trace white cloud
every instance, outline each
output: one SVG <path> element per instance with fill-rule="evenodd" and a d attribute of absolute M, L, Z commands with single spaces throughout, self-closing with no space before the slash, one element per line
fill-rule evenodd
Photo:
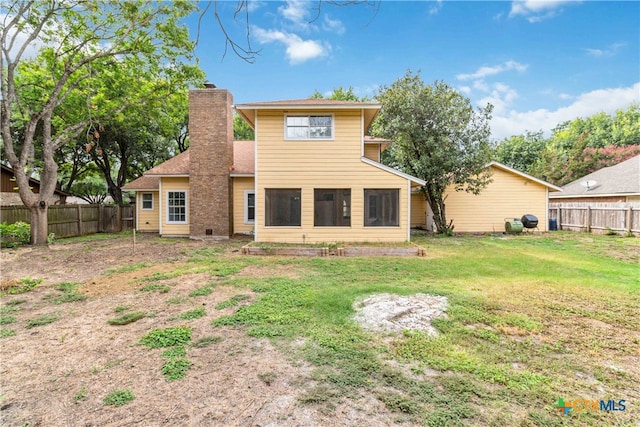
<path fill-rule="evenodd" d="M 436 14 L 442 9 L 443 5 L 443 0 L 434 0 L 431 5 L 429 9 L 429 13 L 430 15 L 434 15 Z"/>
<path fill-rule="evenodd" d="M 476 72 L 469 74 L 460 74 L 456 75 L 456 78 L 463 81 L 468 80 L 482 79 L 486 77 L 491 76 L 512 70 L 515 70 L 519 72 L 525 72 L 529 65 L 521 64 L 512 60 L 511 60 L 501 64 L 494 66 L 488 66 L 480 67 Z"/>
<path fill-rule="evenodd" d="M 627 45 L 624 43 L 613 43 L 605 49 L 586 48 L 584 49 L 588 55 L 598 58 L 605 57 L 612 57 L 623 47 Z"/>
<path fill-rule="evenodd" d="M 322 26 L 325 31 L 331 32 L 339 35 L 343 35 L 346 31 L 346 29 L 342 21 L 338 20 L 333 20 L 327 15 L 325 15 Z"/>
<path fill-rule="evenodd" d="M 619 88 L 598 89 L 581 95 L 572 103 L 553 111 L 544 109 L 522 112 L 511 110 L 500 113 L 496 111 L 491 122 L 492 136 L 498 140 L 514 135 L 521 134 L 528 130 L 532 131 L 543 130 L 547 136 L 555 126 L 568 120 L 572 120 L 579 117 L 587 117 L 602 112 L 611 114 L 620 109 L 626 109 L 633 103 L 640 103 L 640 82 L 629 87 Z"/>
<path fill-rule="evenodd" d="M 518 97 L 517 91 L 502 83 L 495 83 L 489 94 L 478 101 L 479 106 L 484 106 L 488 103 L 492 104 L 494 108 L 494 114 L 501 114 L 507 111 L 507 107 Z"/>
<path fill-rule="evenodd" d="M 288 33 L 283 31 L 273 30 L 265 30 L 258 27 L 253 27 L 252 32 L 259 42 L 263 44 L 274 42 L 280 42 L 286 46 L 286 56 L 291 64 L 298 64 L 319 57 L 327 56 L 331 49 L 328 44 L 313 40 L 304 40 L 296 34 Z"/>
<path fill-rule="evenodd" d="M 512 2 L 511 9 L 508 17 L 523 16 L 531 23 L 539 22 L 546 19 L 554 17 L 564 5 L 581 3 L 580 1 L 572 0 L 517 0 Z"/>

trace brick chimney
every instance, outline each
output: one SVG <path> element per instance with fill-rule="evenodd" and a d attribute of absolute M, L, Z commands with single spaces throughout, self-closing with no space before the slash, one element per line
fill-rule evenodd
<path fill-rule="evenodd" d="M 190 237 L 197 239 L 228 239 L 231 234 L 231 188 L 230 169 L 233 163 L 233 114 L 232 110 L 233 98 L 229 91 L 215 88 L 215 85 L 207 84 L 204 89 L 190 90 L 189 95 L 189 144 L 190 157 L 189 174 L 190 190 L 189 198 L 190 226 Z"/>

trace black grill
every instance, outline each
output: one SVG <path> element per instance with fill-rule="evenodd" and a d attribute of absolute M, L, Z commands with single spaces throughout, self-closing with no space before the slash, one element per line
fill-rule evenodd
<path fill-rule="evenodd" d="M 521 223 L 522 221 L 524 227 L 529 229 L 536 228 L 538 225 L 538 220 L 536 216 L 530 214 L 526 214 L 521 217 Z"/>

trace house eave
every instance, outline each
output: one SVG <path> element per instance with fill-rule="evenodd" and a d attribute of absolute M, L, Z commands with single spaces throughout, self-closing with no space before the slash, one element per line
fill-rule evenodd
<path fill-rule="evenodd" d="M 420 179 L 390 167 L 374 161 L 366 157 L 361 157 L 361 161 L 365 163 L 385 171 L 408 180 L 422 186 L 426 185 L 426 181 Z"/>
<path fill-rule="evenodd" d="M 620 197 L 639 196 L 640 198 L 640 193 L 635 193 L 630 192 L 626 193 L 614 193 L 592 194 L 549 194 L 549 198 L 553 199 L 574 198 L 592 198 L 615 197 Z"/>

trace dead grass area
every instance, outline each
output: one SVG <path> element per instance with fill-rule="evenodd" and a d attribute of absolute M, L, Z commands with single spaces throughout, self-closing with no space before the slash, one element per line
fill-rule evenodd
<path fill-rule="evenodd" d="M 394 425 L 394 420 L 379 400 L 360 396 L 342 399 L 331 412 L 299 402 L 299 396 L 313 385 L 310 367 L 291 355 L 296 349 L 280 348 L 269 339 L 249 337 L 243 328 L 212 327 L 212 320 L 232 313 L 243 305 L 251 304 L 255 297 L 254 292 L 220 285 L 220 279 L 206 272 L 190 271 L 186 259 L 193 250 L 209 249 L 215 244 L 182 240 L 162 241 L 151 236 L 142 236 L 133 252 L 129 238 L 115 238 L 111 240 L 53 245 L 48 248 L 21 248 L 2 251 L 2 282 L 8 286 L 23 278 L 40 278 L 44 281 L 29 292 L 17 295 L 5 295 L 0 301 L 1 316 L 12 317 L 11 323 L 1 326 L 15 331 L 15 335 L 2 338 L 0 358 L 0 424 L 4 426 L 127 426 L 131 425 L 172 426 L 361 425 L 375 417 L 377 425 Z M 193 331 L 191 343 L 204 342 L 211 345 L 186 346 L 186 357 L 192 364 L 184 380 L 169 382 L 162 373 L 162 349 L 150 349 L 140 344 L 140 339 L 151 330 L 187 326 Z M 63 282 L 80 282 L 79 291 L 89 297 L 83 301 L 55 304 L 55 297 L 61 293 L 56 287 Z M 250 266 L 236 275 L 247 278 L 270 276 L 298 277 L 284 265 L 271 268 Z M 132 391 L 136 399 L 119 407 L 104 404 L 103 399 L 116 388 Z M 123 313 L 144 312 L 146 317 L 124 326 L 112 326 L 107 322 Z M 239 294 L 249 295 L 236 305 L 221 310 L 215 307 Z M 206 315 L 185 321 L 184 313 L 202 308 Z M 192 292 L 208 285 L 212 293 L 192 296 Z M 49 323 L 31 327 L 31 321 L 48 318 Z M 183 274 L 173 278 L 170 273 L 181 269 Z"/>

